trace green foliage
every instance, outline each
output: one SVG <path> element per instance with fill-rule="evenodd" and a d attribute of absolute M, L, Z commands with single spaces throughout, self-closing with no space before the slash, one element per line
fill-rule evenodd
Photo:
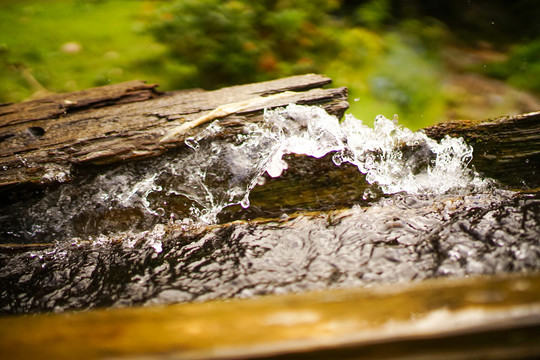
<path fill-rule="evenodd" d="M 390 0 L 370 0 L 357 8 L 354 14 L 354 19 L 357 24 L 363 26 L 373 29 L 380 29 L 384 24 L 391 16 L 390 10 L 391 10 L 390 4 Z"/>
<path fill-rule="evenodd" d="M 349 16 L 338 18 L 333 15 L 340 2 L 329 0 L 264 1 L 234 0 L 227 1 L 209 0 L 177 0 L 164 6 L 153 21 L 150 30 L 170 51 L 171 59 L 185 67 L 185 71 L 178 73 L 176 87 L 188 88 L 192 87 L 215 88 L 227 85 L 259 81 L 301 73 L 318 72 L 331 76 L 337 85 L 348 86 L 352 97 L 361 99 L 351 104 L 355 111 L 369 123 L 383 111 L 388 117 L 398 112 L 407 124 L 418 127 L 440 120 L 444 109 L 438 77 L 439 66 L 430 59 L 423 58 L 426 54 L 424 42 L 442 35 L 435 26 L 430 27 L 432 35 L 423 40 L 417 33 L 424 34 L 419 27 L 409 23 L 408 36 L 398 36 L 391 32 L 378 31 L 389 17 L 390 5 L 388 0 L 373 0 L 359 7 Z M 368 27 L 353 25 L 362 24 Z"/>
<path fill-rule="evenodd" d="M 516 47 L 509 53 L 508 61 L 490 64 L 483 69 L 477 69 L 486 71 L 492 76 L 507 81 L 515 86 L 533 91 L 540 94 L 540 39 L 538 39 Z"/>
<path fill-rule="evenodd" d="M 38 93 L 43 96 L 45 90 L 55 92 L 73 91 L 85 88 L 141 78 L 150 81 L 158 81 L 167 86 L 167 76 L 160 67 L 151 70 L 138 66 L 146 60 L 160 56 L 164 51 L 164 47 L 148 35 L 141 33 L 144 12 L 152 12 L 155 5 L 153 1 L 67 1 L 63 0 L 0 2 L 0 102 L 20 101 Z M 73 45 L 65 47 L 69 42 Z"/>
<path fill-rule="evenodd" d="M 351 112 L 369 124 L 380 113 L 388 117 L 398 114 L 401 123 L 412 128 L 419 128 L 444 119 L 453 98 L 445 93 L 441 79 L 448 70 L 438 57 L 440 48 L 448 43 L 450 30 L 432 18 L 395 18 L 395 2 L 388 0 L 369 0 L 357 5 L 351 1 L 329 0 L 178 0 L 166 1 L 144 0 L 135 1 L 115 0 L 24 0 L 13 2 L 0 0 L 0 102 L 20 101 L 47 91 L 58 92 L 73 91 L 137 78 L 160 84 L 162 90 L 198 87 L 210 89 L 223 86 L 267 80 L 290 75 L 312 72 L 325 74 L 334 79 L 334 85 L 349 87 Z M 508 62 L 490 63 L 481 71 L 521 87 L 540 92 L 540 39 L 511 50 Z"/>
<path fill-rule="evenodd" d="M 350 90 L 352 112 L 369 123 L 381 112 L 389 118 L 398 113 L 403 123 L 417 127 L 440 120 L 442 113 L 440 90 L 437 81 L 438 64 L 431 59 L 426 59 L 425 44 L 440 36 L 436 27 L 405 21 L 401 32 L 409 35 L 397 35 L 381 28 L 389 18 L 389 0 L 372 0 L 345 15 L 336 15 L 341 6 L 339 0 L 279 0 L 275 1 L 221 0 L 180 0 L 163 2 L 149 1 L 79 1 L 51 0 L 43 2 L 28 0 L 19 4 L 0 3 L 0 102 L 19 101 L 42 91 L 64 92 L 139 78 L 160 84 L 161 90 L 201 87 L 209 89 L 229 85 L 259 81 L 308 72 L 324 73 L 333 78 L 337 86 L 347 86 Z M 413 123 L 421 116 L 425 121 Z M 64 47 L 70 43 L 75 47 L 71 49 Z"/>
<path fill-rule="evenodd" d="M 333 21 L 329 13 L 340 5 L 336 0 L 267 1 L 231 0 L 227 1 L 215 0 L 182 0 L 173 2 L 163 7 L 150 27 L 151 31 L 159 41 L 167 45 L 173 58 L 180 63 L 193 65 L 190 72 L 178 80 L 178 87 L 202 86 L 209 89 L 236 83 L 244 83 L 269 79 L 276 77 L 315 71 L 319 68 L 315 62 L 330 56 L 333 51 L 333 41 L 325 30 Z"/>
<path fill-rule="evenodd" d="M 348 86 L 350 91 L 351 112 L 369 124 L 380 113 L 390 118 L 395 114 L 399 115 L 401 123 L 411 128 L 420 128 L 431 124 L 443 118 L 446 98 L 440 81 L 443 71 L 436 58 L 427 55 L 421 41 L 415 36 L 402 33 L 386 32 L 381 34 L 362 28 L 353 28 L 342 33 L 339 42 L 341 50 L 332 62 L 328 63 L 323 72 L 333 77 L 338 85 Z"/>

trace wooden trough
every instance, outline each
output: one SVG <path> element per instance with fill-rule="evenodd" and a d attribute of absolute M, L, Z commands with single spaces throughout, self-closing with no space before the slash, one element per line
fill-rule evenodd
<path fill-rule="evenodd" d="M 368 289 L 344 289 L 248 299 L 138 308 L 105 309 L 71 313 L 0 317 L 0 357 L 4 359 L 50 358 L 111 359 L 338 358 L 402 359 L 411 358 L 436 359 L 520 359 L 540 357 L 540 274 L 532 273 L 455 280 L 439 279 L 398 286 L 378 286 Z M 20 185 L 42 186 L 72 180 L 84 169 L 158 156 L 183 146 L 185 139 L 198 133 L 212 120 L 219 119 L 226 131 L 234 132 L 242 123 L 261 121 L 265 108 L 276 108 L 292 103 L 322 106 L 331 114 L 341 117 L 348 107 L 346 88 L 323 88 L 332 82 L 325 76 L 310 74 L 255 84 L 242 85 L 213 91 L 193 90 L 159 93 L 154 86 L 138 81 L 113 85 L 16 104 L 0 104 L 0 188 L 4 202 L 15 197 Z M 499 181 L 506 186 L 533 193 L 540 184 L 540 112 L 479 122 L 457 121 L 440 124 L 423 130 L 431 137 L 460 136 L 475 147 L 473 163 L 477 170 Z M 324 168 L 325 181 L 310 181 L 316 187 L 326 187 L 330 178 L 333 188 L 349 191 L 360 185 L 349 177 L 350 167 Z M 298 181 L 294 187 L 271 184 L 254 192 L 255 197 L 266 198 L 276 191 L 298 192 Z M 26 251 L 28 245 L 5 244 L 0 248 L 2 252 Z"/>

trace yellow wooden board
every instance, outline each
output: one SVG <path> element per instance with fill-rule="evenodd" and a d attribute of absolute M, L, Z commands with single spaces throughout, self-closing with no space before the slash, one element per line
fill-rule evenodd
<path fill-rule="evenodd" d="M 396 343 L 405 344 L 409 353 L 435 358 L 440 344 L 452 344 L 453 348 L 443 353 L 454 358 L 467 358 L 472 354 L 493 358 L 517 358 L 540 354 L 540 273 L 520 275 L 511 275 L 450 280 L 446 279 L 431 280 L 405 285 L 390 285 L 367 288 L 340 289 L 289 295 L 267 296 L 249 299 L 182 304 L 169 306 L 96 310 L 85 312 L 31 315 L 0 318 L 0 359 L 115 359 L 119 358 L 142 359 L 244 358 L 278 356 L 331 358 L 344 357 L 364 358 L 362 354 L 369 357 L 403 358 L 389 356 L 403 353 L 395 349 Z M 436 344 L 425 344 L 426 339 L 437 340 Z M 428 355 L 421 351 L 427 347 L 431 349 Z M 475 334 L 483 334 L 476 343 Z M 499 339 L 508 340 L 506 344 Z"/>

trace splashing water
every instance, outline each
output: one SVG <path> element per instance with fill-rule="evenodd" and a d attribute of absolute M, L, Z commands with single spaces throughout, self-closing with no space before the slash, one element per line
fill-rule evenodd
<path fill-rule="evenodd" d="M 286 166 L 281 159 L 284 154 L 289 153 L 303 154 L 319 158 L 330 152 L 336 152 L 333 158 L 336 165 L 340 165 L 345 161 L 356 165 L 361 172 L 367 175 L 366 180 L 371 183 L 378 183 L 386 194 L 404 191 L 411 194 L 443 194 L 456 189 L 478 189 L 486 186 L 486 182 L 468 168 L 474 150 L 461 139 L 446 137 L 440 142 L 431 139 L 421 132 L 415 132 L 397 125 L 397 119 L 389 120 L 380 115 L 375 119 L 374 128 L 369 128 L 351 115 L 347 115 L 344 122 L 340 124 L 336 118 L 327 114 L 323 109 L 316 107 L 308 107 L 291 104 L 287 108 L 269 111 L 265 115 L 266 122 L 276 127 L 278 149 L 271 155 L 271 160 L 265 169 L 271 176 L 279 176 Z"/>
<path fill-rule="evenodd" d="M 257 185 L 264 182 L 264 176 L 279 177 L 289 166 L 284 159 L 285 154 L 300 154 L 318 158 L 330 154 L 336 166 L 347 162 L 356 166 L 370 184 L 388 194 L 403 192 L 411 194 L 439 194 L 482 189 L 488 183 L 467 166 L 472 158 L 472 148 L 461 139 L 447 137 L 439 142 L 431 139 L 421 132 L 414 132 L 397 125 L 397 119 L 389 120 L 381 116 L 377 117 L 374 128 L 370 128 L 349 114 L 342 123 L 319 107 L 290 104 L 284 108 L 265 111 L 263 122 L 246 124 L 241 133 L 224 135 L 219 121 L 215 121 L 193 137 L 186 139 L 187 148 L 180 152 L 137 164 L 125 164 L 49 191 L 45 196 L 30 206 L 25 202 L 10 216 L 0 216 L 0 223 L 18 222 L 19 228 L 7 227 L 6 233 L 31 242 L 68 239 L 74 237 L 97 237 L 115 232 L 150 229 L 160 223 L 213 224 L 218 222 L 218 215 L 224 208 L 238 204 L 245 208 L 250 206 L 249 194 Z"/>
<path fill-rule="evenodd" d="M 249 206 L 249 195 L 265 172 L 272 177 L 279 177 L 289 166 L 282 158 L 287 154 L 301 154 L 319 158 L 329 153 L 334 153 L 333 160 L 338 166 L 345 162 L 354 163 L 370 183 L 377 183 L 385 193 L 407 192 L 413 194 L 442 194 L 453 190 L 485 187 L 486 182 L 467 167 L 472 158 L 472 148 L 461 139 L 447 137 L 440 142 L 430 139 L 421 132 L 413 132 L 397 125 L 397 120 L 390 121 L 382 116 L 377 117 L 374 129 L 370 128 L 349 114 L 341 125 L 337 118 L 328 114 L 321 108 L 291 104 L 285 108 L 266 111 L 263 124 L 251 124 L 244 135 L 238 135 L 236 142 L 212 142 L 201 147 L 199 142 L 210 134 L 219 133 L 220 127 L 217 121 L 197 137 L 188 139 L 185 143 L 194 150 L 189 159 L 181 159 L 165 165 L 173 174 L 185 177 L 186 181 L 178 192 L 186 195 L 203 207 L 190 210 L 202 221 L 208 223 L 215 223 L 217 214 L 225 207 L 239 203 L 245 208 Z M 226 186 L 208 187 L 209 182 L 226 184 Z M 203 192 L 195 195 L 192 189 L 199 189 Z"/>
<path fill-rule="evenodd" d="M 412 194 L 442 194 L 461 189 L 483 189 L 488 183 L 468 167 L 474 150 L 461 139 L 447 137 L 438 142 L 429 138 L 422 132 L 414 132 L 397 125 L 397 119 L 391 120 L 378 116 L 372 129 L 348 114 L 342 123 L 319 107 L 291 104 L 285 108 L 265 111 L 264 123 L 250 125 L 245 135 L 238 135 L 239 144 L 213 142 L 204 148 L 199 146 L 199 141 L 208 135 L 219 131 L 218 121 L 214 123 L 196 139 L 190 138 L 185 142 L 196 152 L 191 156 L 199 166 L 187 178 L 187 186 L 191 189 L 198 187 L 204 191 L 205 196 L 192 197 L 203 209 L 192 210 L 203 222 L 214 223 L 217 215 L 225 207 L 239 203 L 245 208 L 249 206 L 249 195 L 265 172 L 272 177 L 279 177 L 289 166 L 282 158 L 287 154 L 300 154 L 318 158 L 334 152 L 333 161 L 338 166 L 345 162 L 355 165 L 359 171 L 365 174 L 367 182 L 379 185 L 383 192 L 389 194 L 403 191 Z M 208 176 L 218 177 L 211 169 L 216 169 L 228 171 L 226 194 L 222 187 L 210 188 L 204 183 Z M 173 166 L 173 173 L 178 174 L 182 159 Z M 216 156 L 208 157 L 209 152 Z"/>
<path fill-rule="evenodd" d="M 99 173 L 79 174 L 74 180 L 0 209 L 0 242 L 32 243 L 58 241 L 53 245 L 32 245 L 28 251 L 20 248 L 0 253 L 0 315 L 6 314 L 148 304 L 159 304 L 304 291 L 340 286 L 366 286 L 377 283 L 397 283 L 443 276 L 463 276 L 540 270 L 540 196 L 515 193 L 498 189 L 471 169 L 472 149 L 461 139 L 445 138 L 438 142 L 419 132 L 413 132 L 397 125 L 397 121 L 378 116 L 372 129 L 350 115 L 340 122 L 320 108 L 292 104 L 284 108 L 265 111 L 263 122 L 245 124 L 239 133 L 225 131 L 217 120 L 187 140 L 185 148 L 158 158 L 99 169 Z M 285 178 L 306 164 L 287 154 L 300 154 L 329 161 L 324 166 L 347 171 L 346 175 L 362 173 L 370 185 L 352 192 L 368 194 L 369 201 L 357 207 L 355 201 L 348 201 L 345 209 L 315 213 L 301 213 L 263 221 L 239 222 L 196 228 L 192 225 L 218 223 L 225 209 L 235 204 L 250 208 L 250 193 L 255 207 L 257 190 L 272 186 L 273 177 Z M 312 177 L 318 171 L 308 167 L 306 171 L 298 171 L 299 176 Z M 326 183 L 318 183 L 314 190 L 323 192 Z M 284 207 L 285 199 L 277 199 L 277 206 Z"/>

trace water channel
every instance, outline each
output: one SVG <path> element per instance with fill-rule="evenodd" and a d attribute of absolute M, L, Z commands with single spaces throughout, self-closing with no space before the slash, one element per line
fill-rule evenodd
<path fill-rule="evenodd" d="M 73 181 L 44 188 L 18 187 L 3 190 L 4 204 L 0 208 L 0 314 L 8 314 L 91 309 L 98 307 L 119 307 L 247 297 L 341 287 L 369 286 L 384 283 L 401 283 L 439 277 L 463 277 L 482 274 L 540 271 L 540 196 L 534 191 L 514 191 L 480 175 L 470 164 L 474 150 L 461 139 L 449 137 L 436 141 L 398 125 L 397 119 L 377 118 L 372 129 L 350 114 L 341 122 L 320 108 L 292 104 L 285 108 L 266 111 L 263 123 L 247 124 L 236 132 L 224 131 L 217 120 L 185 143 L 185 148 L 154 159 L 80 171 Z"/>

